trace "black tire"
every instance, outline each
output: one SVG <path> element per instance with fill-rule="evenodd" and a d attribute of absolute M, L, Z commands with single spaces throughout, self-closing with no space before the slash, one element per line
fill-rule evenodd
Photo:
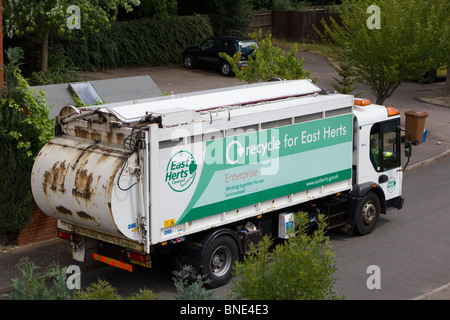
<path fill-rule="evenodd" d="M 436 71 L 431 71 L 427 73 L 424 77 L 426 81 L 425 82 L 429 84 L 435 83 L 434 82 L 436 78 Z"/>
<path fill-rule="evenodd" d="M 356 219 L 355 232 L 360 235 L 366 235 L 371 233 L 375 228 L 379 218 L 381 209 L 380 201 L 377 195 L 372 192 L 368 192 L 358 204 L 356 208 L 355 215 Z"/>
<path fill-rule="evenodd" d="M 231 272 L 235 263 L 239 258 L 238 247 L 234 239 L 226 235 L 222 235 L 213 240 L 203 251 L 201 261 L 202 266 L 203 264 L 203 274 L 208 282 L 209 286 L 214 288 L 222 286 L 228 283 L 232 276 Z"/>
<path fill-rule="evenodd" d="M 195 59 L 192 55 L 186 55 L 185 57 L 184 55 L 183 61 L 185 68 L 190 69 L 194 68 L 196 64 Z"/>
<path fill-rule="evenodd" d="M 233 72 L 232 67 L 227 61 L 223 61 L 221 65 L 221 71 L 222 75 L 227 76 L 227 77 L 233 75 Z"/>

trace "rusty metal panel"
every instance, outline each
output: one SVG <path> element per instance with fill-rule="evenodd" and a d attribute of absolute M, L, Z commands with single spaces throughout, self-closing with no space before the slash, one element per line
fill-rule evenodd
<path fill-rule="evenodd" d="M 111 149 L 111 145 L 102 145 L 90 140 L 65 135 L 61 137 L 55 137 L 42 148 L 35 161 L 32 173 L 32 191 L 37 204 L 47 215 L 87 228 L 133 240 L 139 240 L 137 221 L 139 209 L 136 205 L 138 197 L 138 188 L 125 189 L 137 182 L 134 172 L 128 169 L 137 166 L 137 157 L 135 153 L 127 154 L 119 149 Z"/>

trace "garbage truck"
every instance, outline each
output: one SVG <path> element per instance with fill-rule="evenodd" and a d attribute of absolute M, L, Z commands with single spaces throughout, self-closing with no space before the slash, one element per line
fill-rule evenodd
<path fill-rule="evenodd" d="M 327 93 L 308 79 L 262 83 L 80 108 L 65 106 L 56 118 L 54 138 L 45 144 L 36 157 L 31 174 L 33 196 L 40 209 L 46 214 L 58 220 L 57 235 L 70 241 L 73 259 L 81 262 L 97 260 L 130 271 L 137 265 L 151 267 L 152 261 L 170 251 L 180 263 L 191 265 L 196 274 L 205 276 L 213 288 L 229 282 L 233 263 L 247 254 L 251 243 L 257 243 L 264 235 L 287 240 L 293 212 L 303 211 L 308 213 L 313 223 L 319 214 L 325 215 L 328 229 L 342 227 L 363 236 L 374 230 L 380 215 L 403 208 L 400 115 L 396 108 L 372 104 L 369 100 L 357 99 L 350 95 Z"/>

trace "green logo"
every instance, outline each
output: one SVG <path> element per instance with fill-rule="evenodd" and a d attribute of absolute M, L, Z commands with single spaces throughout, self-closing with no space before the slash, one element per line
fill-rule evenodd
<path fill-rule="evenodd" d="M 193 156 L 190 152 L 182 150 L 173 155 L 168 163 L 166 170 L 165 179 L 171 189 L 177 192 L 181 192 L 187 190 L 192 184 L 196 177 L 197 165 Z"/>
<path fill-rule="evenodd" d="M 391 177 L 388 182 L 387 186 L 387 190 L 389 193 L 393 193 L 395 190 L 396 185 L 396 181 L 394 177 Z"/>

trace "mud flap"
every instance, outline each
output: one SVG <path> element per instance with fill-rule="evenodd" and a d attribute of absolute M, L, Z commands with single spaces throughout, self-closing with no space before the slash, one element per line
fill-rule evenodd
<path fill-rule="evenodd" d="M 92 254 L 96 251 L 97 247 L 97 240 L 76 234 L 74 234 L 73 239 L 70 244 L 73 259 L 80 262 L 90 262 L 94 261 Z"/>

